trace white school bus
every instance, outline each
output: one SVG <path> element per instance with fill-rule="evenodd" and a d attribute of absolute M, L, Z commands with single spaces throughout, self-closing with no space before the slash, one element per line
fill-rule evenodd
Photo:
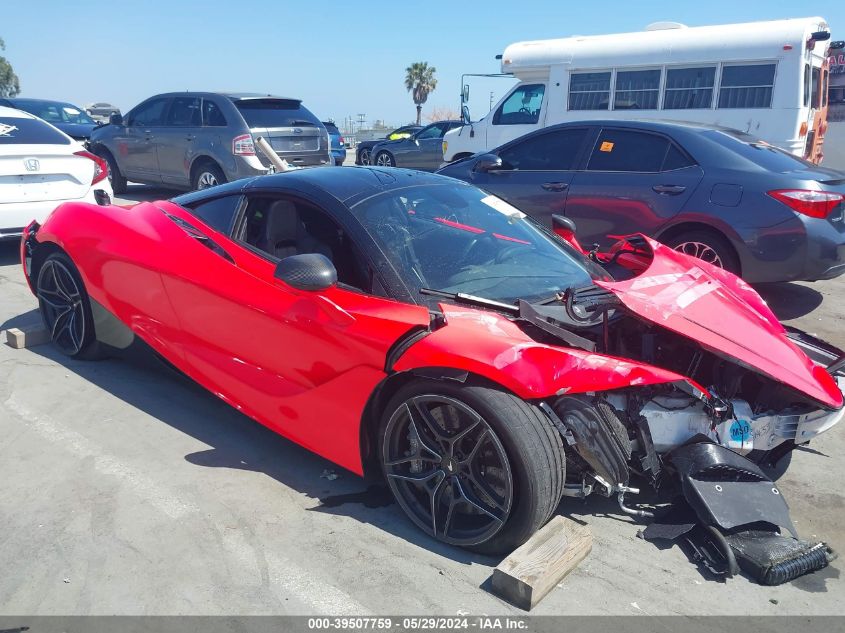
<path fill-rule="evenodd" d="M 688 28 L 678 23 L 655 23 L 640 32 L 521 42 L 509 45 L 501 56 L 501 70 L 520 80 L 482 120 L 470 122 L 468 110 L 462 106 L 465 125 L 446 133 L 443 146 L 446 162 L 495 147 L 537 129 L 567 121 L 599 118 L 680 120 L 716 124 L 750 133 L 772 144 L 817 163 L 822 159 L 822 144 L 826 126 L 829 31 L 826 21 L 819 17 Z"/>

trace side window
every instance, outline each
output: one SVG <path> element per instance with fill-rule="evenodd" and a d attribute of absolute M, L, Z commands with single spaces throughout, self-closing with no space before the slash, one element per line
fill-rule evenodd
<path fill-rule="evenodd" d="M 649 70 L 627 71 L 617 71 L 613 110 L 625 109 L 636 110 L 657 109 L 658 105 L 661 73 L 661 69 L 653 69 Z"/>
<path fill-rule="evenodd" d="M 670 171 L 695 165 L 696 163 L 683 152 L 674 144 L 671 144 L 666 155 L 661 171 Z"/>
<path fill-rule="evenodd" d="M 197 127 L 201 125 L 200 104 L 200 99 L 195 97 L 175 97 L 167 114 L 166 124 L 169 126 L 186 127 Z"/>
<path fill-rule="evenodd" d="M 805 64 L 804 68 L 803 95 L 803 106 L 805 107 L 809 106 L 810 102 L 810 94 L 811 90 L 810 81 L 810 64 Z"/>
<path fill-rule="evenodd" d="M 132 114 L 130 124 L 134 126 L 158 126 L 163 125 L 165 111 L 168 101 L 165 97 L 158 99 L 153 99 L 138 106 Z"/>
<path fill-rule="evenodd" d="M 287 198 L 268 198 L 258 197 L 249 199 L 242 226 L 238 231 L 239 239 L 277 259 L 299 254 L 314 253 L 322 254 L 332 261 L 337 271 L 339 283 L 370 293 L 372 284 L 370 270 L 350 238 L 327 213 L 307 203 Z"/>
<path fill-rule="evenodd" d="M 561 130 L 541 134 L 517 143 L 501 151 L 499 155 L 505 167 L 516 170 L 534 170 L 538 171 L 553 170 L 570 170 L 574 168 L 576 157 L 587 133 L 587 128 Z"/>
<path fill-rule="evenodd" d="M 814 67 L 812 70 L 811 99 L 811 107 L 815 109 L 819 108 L 820 100 L 820 87 L 821 69 Z"/>
<path fill-rule="evenodd" d="M 668 69 L 667 73 L 663 109 L 697 109 L 710 108 L 712 104 L 715 74 L 715 65 L 706 67 Z"/>
<path fill-rule="evenodd" d="M 539 120 L 545 89 L 545 84 L 528 84 L 519 86 L 502 104 L 497 110 L 493 118 L 492 125 L 536 124 Z"/>
<path fill-rule="evenodd" d="M 600 133 L 586 169 L 593 171 L 640 172 L 658 172 L 662 169 L 669 145 L 669 141 L 664 137 L 638 131 L 605 129 Z"/>
<path fill-rule="evenodd" d="M 213 101 L 209 99 L 203 99 L 202 103 L 203 125 L 213 127 L 225 127 L 227 123 L 223 114 L 217 104 Z"/>
<path fill-rule="evenodd" d="M 444 134 L 443 130 L 440 125 L 431 125 L 431 126 L 420 131 L 416 138 L 419 140 L 432 139 L 441 138 Z"/>
<path fill-rule="evenodd" d="M 242 197 L 238 194 L 213 199 L 189 207 L 191 212 L 217 231 L 228 235 L 232 227 L 232 223 L 239 207 Z"/>
<path fill-rule="evenodd" d="M 767 108 L 771 107 L 775 70 L 775 64 L 756 64 L 754 65 L 732 66 L 723 66 L 718 106 L 720 108 Z M 816 79 L 815 70 L 814 71 L 814 84 Z"/>
<path fill-rule="evenodd" d="M 570 78 L 568 105 L 568 110 L 605 110 L 609 109 L 611 71 L 603 72 L 571 73 Z"/>

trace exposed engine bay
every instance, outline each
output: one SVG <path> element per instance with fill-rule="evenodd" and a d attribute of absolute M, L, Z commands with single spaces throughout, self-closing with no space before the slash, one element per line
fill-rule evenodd
<path fill-rule="evenodd" d="M 521 304 L 518 321 L 536 340 L 557 341 L 609 356 L 635 360 L 680 374 L 689 380 L 574 395 L 563 394 L 543 406 L 568 443 L 566 496 L 584 497 L 592 493 L 617 496 L 621 510 L 652 522 L 642 535 L 648 540 L 677 540 L 685 544 L 693 559 L 716 575 L 732 576 L 741 569 L 762 584 L 779 584 L 826 566 L 836 555 L 824 544 L 799 540 L 780 490 L 761 467 L 772 466 L 793 449 L 838 423 L 845 414 L 845 408 L 828 409 L 797 390 L 664 327 L 638 317 L 600 287 L 573 290 L 544 305 Z M 794 329 L 787 336 L 820 367 L 831 373 L 840 391 L 844 391 L 843 352 Z M 640 492 L 629 484 L 632 474 L 644 478 L 659 492 L 674 496 L 671 504 L 660 513 L 628 507 L 624 496 Z"/>

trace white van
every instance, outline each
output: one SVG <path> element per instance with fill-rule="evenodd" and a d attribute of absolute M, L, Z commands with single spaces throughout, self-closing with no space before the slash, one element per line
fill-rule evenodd
<path fill-rule="evenodd" d="M 449 162 L 489 149 L 545 126 L 581 119 L 661 119 L 712 123 L 748 132 L 797 155 L 819 162 L 826 121 L 829 26 L 821 17 L 689 28 L 678 23 L 656 23 L 641 32 L 521 42 L 508 46 L 501 57 L 502 72 L 511 74 L 520 81 L 482 120 L 470 123 L 464 108 L 465 125 L 446 134 L 443 144 L 444 159 Z"/>

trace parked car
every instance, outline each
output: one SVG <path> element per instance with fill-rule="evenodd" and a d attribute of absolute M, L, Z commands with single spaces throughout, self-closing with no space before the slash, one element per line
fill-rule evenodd
<path fill-rule="evenodd" d="M 356 159 L 355 163 L 358 165 L 370 165 L 371 150 L 374 146 L 386 140 L 398 140 L 410 137 L 415 133 L 422 129 L 423 126 L 411 125 L 407 125 L 396 129 L 391 132 L 382 139 L 367 140 L 359 142 L 356 147 Z"/>
<path fill-rule="evenodd" d="M 53 126 L 24 111 L 0 106 L 0 241 L 19 240 L 26 225 L 34 219 L 42 223 L 59 203 L 73 200 L 108 204 L 112 193 L 107 178 L 107 167 L 101 159 L 89 152 L 79 143 Z"/>
<path fill-rule="evenodd" d="M 125 191 L 127 180 L 184 189 L 201 189 L 245 177 L 268 173 L 271 164 L 260 152 L 256 153 L 254 138 L 264 137 L 279 156 L 294 166 L 325 165 L 331 161 L 328 134 L 324 126 L 299 100 L 251 93 L 180 92 L 157 95 L 146 100 L 128 112 L 125 117 L 113 114 L 109 125 L 97 129 L 91 137 L 91 149 L 106 160 L 109 166 L 109 176 L 116 194 Z"/>
<path fill-rule="evenodd" d="M 401 167 L 417 169 L 427 171 L 434 171 L 439 168 L 443 161 L 442 140 L 445 133 L 449 130 L 462 125 L 461 121 L 439 121 L 425 127 L 406 138 L 390 141 L 383 141 L 373 147 L 371 153 L 373 164 L 384 167 Z"/>
<path fill-rule="evenodd" d="M 88 142 L 92 132 L 99 124 L 79 108 L 72 104 L 64 102 L 38 99 L 20 98 L 0 98 L 0 105 L 25 111 L 38 117 L 54 126 L 72 138 L 84 144 Z"/>
<path fill-rule="evenodd" d="M 89 205 L 64 204 L 41 226 L 29 225 L 22 247 L 23 268 L 56 347 L 71 358 L 89 357 L 142 341 L 221 399 L 279 433 L 355 473 L 380 472 L 408 519 L 437 540 L 486 552 L 510 552 L 546 522 L 564 496 L 587 496 L 593 490 L 617 497 L 623 509 L 632 472 L 667 489 L 675 482 L 693 506 L 683 520 L 714 532 L 726 557 L 732 543 L 778 583 L 826 565 L 831 557 L 823 544 L 798 541 L 785 502 L 758 466 L 810 440 L 842 419 L 845 353 L 795 330 L 786 331 L 756 292 L 731 274 L 644 237 L 621 240 L 607 253 L 589 254 L 580 249 L 567 218 L 559 218 L 556 236 L 506 202 L 466 183 L 432 174 L 372 168 L 310 169 L 249 179 L 177 197 L 104 213 Z M 788 529 L 794 536 L 779 536 L 775 525 Z"/>
<path fill-rule="evenodd" d="M 703 124 L 644 121 L 581 121 L 549 127 L 505 144 L 488 155 L 478 155 L 443 167 L 439 173 L 466 180 L 508 201 L 550 227 L 553 214 L 562 214 L 576 222 L 582 242 L 606 246 L 615 239 L 611 236 L 643 232 L 676 249 L 701 258 L 754 282 L 829 279 L 845 273 L 845 174 L 817 166 L 744 133 Z"/>
<path fill-rule="evenodd" d="M 332 157 L 336 166 L 342 166 L 346 158 L 346 147 L 344 139 L 340 131 L 334 122 L 328 121 L 324 121 L 323 124 L 328 132 L 330 140 Z"/>
<path fill-rule="evenodd" d="M 85 110 L 95 121 L 107 123 L 112 115 L 120 114 L 120 109 L 117 107 L 107 102 L 94 102 L 85 106 Z"/>

